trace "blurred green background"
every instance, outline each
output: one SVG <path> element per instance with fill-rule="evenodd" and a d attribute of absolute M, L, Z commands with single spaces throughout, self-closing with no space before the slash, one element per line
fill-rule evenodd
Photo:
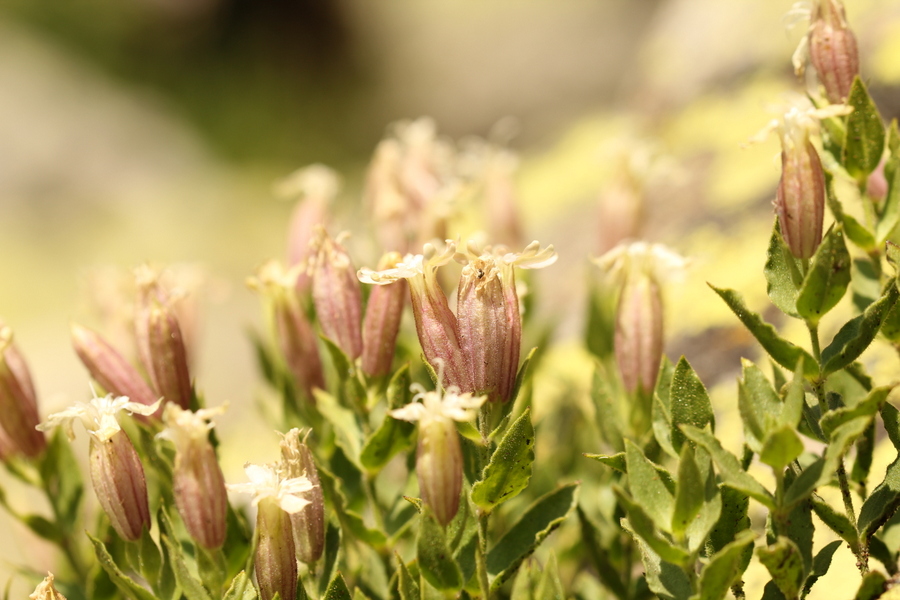
<path fill-rule="evenodd" d="M 72 319 L 98 328 L 121 344 L 126 333 L 113 329 L 127 269 L 141 262 L 179 263 L 199 286 L 195 377 L 211 404 L 232 403 L 221 425 L 227 480 L 239 480 L 241 463 L 274 459 L 274 436 L 253 409 L 258 386 L 247 330 L 260 324 L 258 301 L 242 283 L 265 258 L 283 256 L 289 205 L 273 199 L 271 183 L 300 166 L 323 161 L 345 177 L 337 223 L 360 232 L 360 187 L 369 155 L 392 121 L 429 114 L 447 137 L 486 136 L 499 118 L 514 116 L 521 130 L 511 145 L 524 156 L 518 184 L 527 236 L 557 245 L 561 261 L 538 278 L 544 282 L 541 309 L 559 321 L 556 347 L 538 384 L 549 396 L 563 389 L 582 389 L 591 373 L 580 345 L 587 259 L 603 246 L 601 203 L 620 167 L 622 148 L 649 143 L 667 157 L 671 169 L 647 180 L 640 233 L 694 258 L 694 267 L 669 293 L 670 357 L 686 354 L 708 385 L 726 382 L 725 403 L 731 402 L 739 355 L 754 355 L 752 345 L 702 283 L 707 280 L 743 291 L 752 306 L 761 307 L 766 293 L 760 279 L 777 175 L 777 140 L 742 149 L 742 144 L 774 116 L 765 109 L 789 90 L 802 91 L 789 62 L 805 24 L 788 31 L 783 18 L 791 3 L 772 0 L 434 0 L 429 2 L 348 0 L 0 0 L 0 316 L 12 327 L 34 373 L 45 414 L 87 394 L 87 378 L 70 347 L 67 326 Z M 848 18 L 859 39 L 863 76 L 886 117 L 900 113 L 900 4 L 890 0 L 847 0 Z M 54 564 L 51 553 L 5 517 L 0 519 L 0 559 L 44 570 Z M 237 435 L 260 439 L 257 445 L 227 443 Z M 374 266 L 377 256 L 358 256 L 359 265 Z"/>

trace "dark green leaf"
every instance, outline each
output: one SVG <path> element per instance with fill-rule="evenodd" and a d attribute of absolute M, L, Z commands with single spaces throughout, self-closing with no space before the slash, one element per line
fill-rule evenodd
<path fill-rule="evenodd" d="M 853 552 L 856 553 L 859 551 L 859 540 L 856 528 L 850 521 L 844 513 L 836 509 L 815 494 L 811 497 L 812 508 L 818 517 L 831 529 L 847 542 Z"/>
<path fill-rule="evenodd" d="M 167 512 L 161 507 L 158 513 L 160 517 L 159 521 L 161 541 L 168 551 L 168 561 L 173 571 L 177 583 L 188 600 L 212 600 L 210 595 L 200 582 L 189 570 L 185 560 L 180 542 L 172 538 L 173 528 Z"/>
<path fill-rule="evenodd" d="M 606 547 L 602 542 L 600 533 L 597 527 L 579 505 L 577 511 L 581 528 L 581 541 L 601 581 L 617 598 L 624 599 L 628 597 L 628 592 L 621 578 L 620 572 L 610 554 L 611 550 Z"/>
<path fill-rule="evenodd" d="M 724 485 L 731 487 L 744 493 L 771 509 L 775 508 L 774 497 L 757 481 L 745 471 L 741 467 L 740 463 L 735 456 L 723 448 L 718 440 L 711 433 L 689 426 L 683 426 L 682 429 L 687 437 L 694 442 L 705 448 L 715 462 Z"/>
<path fill-rule="evenodd" d="M 807 322 L 815 324 L 841 300 L 850 282 L 851 259 L 847 250 L 842 229 L 832 227 L 825 236 L 815 253 L 796 300 L 797 311 Z"/>
<path fill-rule="evenodd" d="M 803 592 L 803 598 L 807 595 L 816 581 L 827 573 L 830 567 L 833 554 L 839 548 L 841 544 L 840 540 L 836 540 L 826 545 L 817 553 L 813 562 L 813 567 L 811 572 L 804 583 Z"/>
<path fill-rule="evenodd" d="M 652 426 L 655 439 L 662 449 L 673 458 L 677 458 L 678 454 L 672 444 L 672 424 L 670 395 L 672 379 L 674 375 L 674 366 L 667 357 L 663 356 L 655 390 L 653 395 L 651 413 Z"/>
<path fill-rule="evenodd" d="M 322 563 L 322 568 L 319 580 L 319 587 L 318 591 L 319 595 L 323 595 L 329 582 L 337 571 L 338 560 L 342 537 L 340 528 L 329 521 L 327 525 L 325 540 L 325 546 Z"/>
<path fill-rule="evenodd" d="M 705 387 L 686 359 L 682 356 L 674 370 L 670 391 L 670 406 L 672 422 L 672 444 L 675 450 L 680 452 L 685 439 L 680 429 L 681 425 L 689 425 L 702 429 L 709 425 L 714 428 L 714 413 Z"/>
<path fill-rule="evenodd" d="M 874 600 L 881 598 L 888 586 L 888 579 L 879 571 L 871 571 L 865 574 L 856 594 L 853 600 Z"/>
<path fill-rule="evenodd" d="M 75 532 L 78 528 L 81 512 L 84 488 L 80 465 L 72 452 L 71 445 L 62 428 L 57 428 L 50 437 L 46 450 L 40 460 L 39 469 L 48 500 L 52 503 L 54 512 L 58 517 L 58 524 L 64 529 L 60 533 L 64 536 Z"/>
<path fill-rule="evenodd" d="M 346 583 L 339 571 L 333 577 L 330 581 L 323 597 L 322 600 L 353 600 Z"/>
<path fill-rule="evenodd" d="M 796 598 L 800 590 L 804 577 L 803 559 L 795 543 L 786 537 L 780 535 L 774 544 L 767 547 L 758 548 L 756 552 L 760 561 L 767 569 L 776 585 L 787 598 Z"/>
<path fill-rule="evenodd" d="M 888 189 L 876 228 L 876 238 L 880 247 L 889 237 L 900 221 L 900 158 L 893 156 L 886 161 L 884 169 L 884 174 L 888 184 Z"/>
<path fill-rule="evenodd" d="M 647 585 L 652 592 L 659 598 L 663 600 L 684 600 L 691 597 L 694 592 L 691 582 L 685 572 L 681 567 L 666 561 L 661 558 L 659 554 L 629 527 L 630 521 L 623 521 L 622 525 L 625 530 L 629 532 L 637 543 L 642 557 Z"/>
<path fill-rule="evenodd" d="M 788 249 L 780 233 L 779 222 L 776 218 L 767 252 L 767 259 L 764 269 L 764 274 L 767 281 L 767 293 L 773 304 L 786 314 L 793 317 L 799 317 L 796 305 L 797 295 L 801 278 L 797 262 Z"/>
<path fill-rule="evenodd" d="M 417 557 L 420 570 L 426 581 L 437 589 L 443 591 L 456 591 L 464 585 L 459 567 L 456 563 L 446 538 L 445 531 L 428 511 L 421 516 L 417 547 Z"/>
<path fill-rule="evenodd" d="M 609 292 L 607 286 L 602 286 L 592 282 L 588 294 L 587 321 L 585 329 L 585 341 L 588 350 L 601 360 L 612 355 L 615 324 L 615 295 Z"/>
<path fill-rule="evenodd" d="M 350 359 L 336 343 L 324 335 L 320 335 L 330 355 L 340 382 L 340 397 L 346 407 L 365 407 L 366 401 L 366 391 L 360 379 L 357 371 L 353 363 Z"/>
<path fill-rule="evenodd" d="M 878 332 L 883 318 L 896 302 L 898 297 L 898 292 L 896 286 L 891 285 L 886 294 L 867 308 L 863 314 L 853 319 L 842 327 L 829 346 L 822 351 L 822 360 L 823 364 L 822 373 L 825 376 L 845 367 L 857 359 L 870 344 Z"/>
<path fill-rule="evenodd" d="M 685 444 L 682 449 L 681 456 L 679 462 L 676 492 L 672 514 L 671 529 L 676 538 L 680 538 L 700 511 L 706 500 L 704 494 L 700 493 L 706 486 L 706 482 L 696 463 L 693 449 L 690 444 Z"/>
<path fill-rule="evenodd" d="M 746 568 L 745 557 L 755 538 L 755 534 L 748 530 L 742 530 L 735 539 L 712 557 L 701 573 L 700 580 L 699 600 L 720 600 L 724 598 L 730 588 L 741 576 Z"/>
<path fill-rule="evenodd" d="M 58 544 L 64 539 L 63 534 L 56 525 L 41 515 L 30 514 L 20 516 L 20 521 L 28 527 L 33 533 L 42 538 Z"/>
<path fill-rule="evenodd" d="M 361 451 L 360 462 L 370 473 L 379 471 L 394 455 L 411 447 L 414 442 L 415 424 L 410 422 L 395 419 L 386 413 L 380 426 L 366 441 Z M 386 394 L 389 408 L 396 409 L 403 407 L 411 401 L 409 365 L 405 364 L 397 370 L 389 382 Z"/>
<path fill-rule="evenodd" d="M 530 419 L 530 410 L 526 410 L 510 427 L 492 455 L 489 464 L 485 467 L 481 480 L 474 484 L 471 494 L 472 501 L 483 510 L 489 512 L 502 503 L 516 496 L 527 486 L 532 474 L 532 465 L 534 461 L 534 431 Z"/>
<path fill-rule="evenodd" d="M 523 560 L 532 554 L 537 547 L 553 531 L 560 526 L 567 515 L 575 507 L 579 483 L 572 483 L 561 487 L 536 500 L 488 553 L 486 562 L 488 571 L 494 578 L 491 584 L 491 589 L 497 589 L 511 577 Z"/>
<path fill-rule="evenodd" d="M 865 501 L 861 507 L 857 525 L 858 530 L 862 539 L 867 539 L 877 531 L 894 513 L 900 505 L 900 452 L 895 460 L 887 467 L 884 480 L 876 487 Z M 900 413 L 891 403 L 886 403 L 880 408 L 885 428 L 895 448 L 900 451 Z"/>
<path fill-rule="evenodd" d="M 387 540 L 385 534 L 378 530 L 368 528 L 359 514 L 347 508 L 347 501 L 339 486 L 338 481 L 335 476 L 321 465 L 319 465 L 319 470 L 320 483 L 323 493 L 333 508 L 342 526 L 346 531 L 351 539 L 357 539 L 377 549 L 383 547 Z"/>
<path fill-rule="evenodd" d="M 316 389 L 314 393 L 318 410 L 322 415 L 334 428 L 336 442 L 344 452 L 345 456 L 361 470 L 360 457 L 362 450 L 362 434 L 355 416 L 352 411 L 340 405 L 334 397 L 322 390 Z"/>
<path fill-rule="evenodd" d="M 858 75 L 853 82 L 847 103 L 855 109 L 847 118 L 847 133 L 843 155 L 843 164 L 848 173 L 859 182 L 865 182 L 866 177 L 877 167 L 883 153 L 885 137 L 885 130 L 879 112 Z"/>
<path fill-rule="evenodd" d="M 721 297 L 761 345 L 766 352 L 779 364 L 788 369 L 793 370 L 800 359 L 804 359 L 805 376 L 814 377 L 818 375 L 815 361 L 811 355 L 800 347 L 780 337 L 771 325 L 764 322 L 760 316 L 747 308 L 739 294 L 733 290 L 717 288 L 711 285 L 709 286 Z"/>
<path fill-rule="evenodd" d="M 103 543 L 98 539 L 87 533 L 88 537 L 93 545 L 96 556 L 100 565 L 109 576 L 118 589 L 129 598 L 133 600 L 156 600 L 153 594 L 146 590 L 129 577 L 123 573 L 113 560 Z"/>

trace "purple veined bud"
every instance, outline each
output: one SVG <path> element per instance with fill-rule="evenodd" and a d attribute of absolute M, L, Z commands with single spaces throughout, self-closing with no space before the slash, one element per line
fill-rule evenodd
<path fill-rule="evenodd" d="M 312 286 L 317 318 L 326 336 L 331 340 L 353 361 L 362 354 L 362 295 L 355 269 L 346 250 L 341 243 L 343 234 L 336 239 L 330 238 L 323 227 L 318 227 L 310 247 L 313 254 L 310 258 L 309 270 L 313 280 Z"/>
<path fill-rule="evenodd" d="M 521 341 L 522 326 L 515 280 L 514 267 L 533 269 L 551 265 L 558 259 L 552 245 L 541 249 L 539 242 L 534 241 L 521 253 L 509 253 L 502 247 L 480 251 L 470 243 L 466 254 L 458 253 L 455 258 L 466 265 L 462 270 L 457 298 L 457 312 L 460 346 L 471 376 L 474 393 L 486 394 L 490 401 L 507 402 L 510 398 L 518 369 Z"/>
<path fill-rule="evenodd" d="M 299 197 L 290 217 L 287 245 L 287 260 L 289 266 L 305 264 L 310 254 L 309 246 L 315 235 L 315 227 L 327 225 L 329 206 L 340 190 L 340 184 L 337 174 L 330 168 L 320 164 L 313 164 L 298 170 L 277 183 L 274 188 L 276 196 L 289 200 L 293 200 Z M 299 273 L 297 280 L 297 290 L 302 293 L 309 289 L 310 279 L 306 273 Z"/>
<path fill-rule="evenodd" d="M 225 541 L 226 528 L 227 496 L 224 479 L 215 451 L 209 441 L 209 432 L 212 428 L 211 417 L 224 413 L 225 406 L 209 409 L 201 409 L 195 412 L 184 410 L 172 403 L 165 405 L 163 417 L 166 428 L 156 437 L 172 440 L 176 449 L 173 477 L 175 503 L 188 532 L 202 547 L 209 549 L 220 548 Z"/>
<path fill-rule="evenodd" d="M 11 329 L 0 321 L 0 426 L 3 430 L 10 447 L 10 453 L 20 453 L 29 458 L 37 457 L 47 447 L 44 435 L 35 429 L 40 421 L 38 414 L 36 394 L 27 365 L 13 344 Z"/>
<path fill-rule="evenodd" d="M 316 563 L 321 557 L 324 550 L 326 528 L 324 498 L 320 485 L 318 473 L 310 448 L 300 439 L 301 431 L 295 428 L 285 434 L 281 443 L 282 462 L 281 468 L 288 478 L 306 477 L 314 487 L 302 496 L 310 502 L 299 511 L 290 515 L 295 549 L 297 559 L 308 565 Z"/>
<path fill-rule="evenodd" d="M 362 370 L 370 377 L 384 376 L 390 373 L 395 351 L 397 337 L 401 322 L 407 287 L 405 280 L 399 280 L 393 283 L 376 286 L 369 296 L 362 329 L 363 348 L 362 361 Z M 378 266 L 379 271 L 395 268 L 401 261 L 401 256 L 394 251 L 383 256 Z"/>
<path fill-rule="evenodd" d="M 39 431 L 45 431 L 57 426 L 62 426 L 70 440 L 74 438 L 73 422 L 80 419 L 90 436 L 90 469 L 92 484 L 101 506 L 108 516 L 113 527 L 122 538 L 129 541 L 134 541 L 140 538 L 144 529 L 151 527 L 145 478 L 140 459 L 132 443 L 117 421 L 117 414 L 123 410 L 147 416 L 152 414 L 159 408 L 161 401 L 149 406 L 130 401 L 127 397 L 114 397 L 110 394 L 103 397 L 95 397 L 88 402 L 76 402 L 74 406 L 49 416 L 46 421 L 38 426 Z"/>
<path fill-rule="evenodd" d="M 54 575 L 48 571 L 47 577 L 41 582 L 38 585 L 33 593 L 29 595 L 29 600 L 66 600 L 65 596 L 56 590 L 54 584 Z"/>
<path fill-rule="evenodd" d="M 645 393 L 650 393 L 654 390 L 663 353 L 664 338 L 663 325 L 663 308 L 660 288 L 651 273 L 641 270 L 636 270 L 626 276 L 626 280 L 621 292 L 616 313 L 614 344 L 616 360 L 626 392 L 633 393 L 639 390 Z"/>
<path fill-rule="evenodd" d="M 889 188 L 884 171 L 886 161 L 882 159 L 876 168 L 869 175 L 866 182 L 866 194 L 874 201 L 879 202 L 885 199 Z"/>
<path fill-rule="evenodd" d="M 431 244 L 426 244 L 421 255 L 407 255 L 394 268 L 378 271 L 362 268 L 357 275 L 364 284 L 388 285 L 405 278 L 409 285 L 411 304 L 419 340 L 426 360 L 434 367 L 442 366 L 447 385 L 473 392 L 473 380 L 464 359 L 460 346 L 457 320 L 437 279 L 437 269 L 452 260 L 456 250 L 455 242 L 448 240 L 445 247 L 439 251 Z"/>
<path fill-rule="evenodd" d="M 475 397 L 470 394 L 461 394 L 452 387 L 446 388 L 442 396 L 440 391 L 426 391 L 420 386 L 414 385 L 412 390 L 417 391 L 413 402 L 399 409 L 390 411 L 391 416 L 397 419 L 419 422 L 416 473 L 422 498 L 431 508 L 441 526 L 446 526 L 458 512 L 462 485 L 463 460 L 459 437 L 454 421 L 468 421 L 475 418 L 476 412 L 486 400 L 486 396 Z"/>
<path fill-rule="evenodd" d="M 172 402 L 185 409 L 190 407 L 192 395 L 192 386 L 188 366 L 186 349 L 179 324 L 174 312 L 167 306 L 160 305 L 149 309 L 147 329 L 151 363 L 147 366 L 156 390 L 167 402 Z"/>
<path fill-rule="evenodd" d="M 614 338 L 615 354 L 625 390 L 630 393 L 641 390 L 650 394 L 654 390 L 664 347 L 664 314 L 660 281 L 678 276 L 687 267 L 687 261 L 663 245 L 634 242 L 629 244 L 621 244 L 594 261 L 610 275 L 611 281 L 617 281 L 621 287 L 617 309 Z"/>
<path fill-rule="evenodd" d="M 803 259 L 811 258 L 822 241 L 825 194 L 824 172 L 817 151 L 808 139 L 798 145 L 792 144 L 782 150 L 782 174 L 778 186 L 774 207 L 781 226 L 781 232 L 785 242 L 794 256 Z"/>
<path fill-rule="evenodd" d="M 844 7 L 840 0 L 819 0 L 814 2 L 807 42 L 810 62 L 813 64 L 830 103 L 837 104 L 847 100 L 854 79 L 859 73 L 859 58 L 856 38 L 847 23 Z"/>
<path fill-rule="evenodd" d="M 71 324 L 71 331 L 74 349 L 91 376 L 106 391 L 116 396 L 125 396 L 135 402 L 148 405 L 154 404 L 158 398 L 141 374 L 121 354 L 96 332 L 76 324 Z M 156 413 L 156 417 L 162 416 Z"/>
<path fill-rule="evenodd" d="M 227 486 L 230 491 L 253 494 L 253 504 L 257 506 L 257 531 L 259 540 L 255 558 L 255 570 L 262 600 L 269 600 L 279 593 L 283 599 L 292 600 L 296 597 L 297 567 L 290 515 L 295 514 L 310 503 L 303 496 L 314 487 L 305 476 L 289 477 L 279 466 L 246 464 L 244 469 L 251 482 L 242 484 L 231 484 Z"/>
<path fill-rule="evenodd" d="M 247 285 L 262 294 L 269 304 L 271 310 L 272 324 L 278 346 L 293 377 L 300 390 L 309 402 L 316 402 L 312 391 L 317 388 L 324 389 L 325 381 L 315 333 L 305 315 L 296 290 L 296 277 L 299 272 L 299 265 L 287 272 L 275 261 L 270 261 L 262 266 L 255 277 L 248 279 Z"/>

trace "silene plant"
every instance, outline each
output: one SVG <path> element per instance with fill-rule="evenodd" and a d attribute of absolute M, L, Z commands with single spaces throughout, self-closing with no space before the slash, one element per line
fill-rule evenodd
<path fill-rule="evenodd" d="M 717 295 L 757 343 L 762 361 L 743 360 L 730 412 L 712 404 L 706 387 L 685 356 L 674 363 L 665 355 L 666 291 L 691 262 L 661 244 L 633 238 L 640 212 L 630 206 L 611 208 L 610 221 L 631 237 L 595 256 L 584 338 L 595 368 L 589 389 L 535 393 L 537 378 L 553 378 L 541 365 L 558 319 L 537 302 L 554 276 L 555 247 L 523 239 L 514 186 L 517 160 L 508 149 L 482 141 L 453 144 L 427 118 L 397 124 L 375 150 L 360 199 L 375 250 L 363 256 L 338 224 L 339 177 L 322 164 L 301 169 L 276 185 L 277 194 L 297 201 L 290 222 L 285 264 L 270 260 L 247 281 L 263 302 L 265 330 L 251 336 L 266 390 L 260 403 L 273 427 L 271 464 L 246 464 L 246 480 L 225 482 L 213 423 L 227 408 L 218 398 L 208 404 L 191 373 L 190 327 L 181 295 L 160 270 L 136 268 L 129 348 L 117 347 L 100 331 L 73 324 L 71 342 L 90 379 L 90 394 L 65 410 L 42 416 L 35 385 L 9 325 L 0 323 L 0 456 L 9 476 L 46 500 L 34 511 L 4 490 L 0 503 L 10 516 L 59 552 L 52 575 L 21 565 L 15 577 L 29 580 L 35 600 L 305 600 L 407 600 L 694 599 L 835 597 L 814 585 L 843 557 L 857 567 L 839 575 L 860 600 L 900 597 L 900 413 L 890 401 L 894 383 L 877 381 L 861 358 L 877 337 L 900 349 L 900 247 L 894 244 L 900 213 L 900 135 L 896 121 L 885 124 L 860 75 L 856 39 L 839 0 L 814 0 L 805 10 L 810 25 L 792 61 L 807 89 L 758 135 L 778 134 L 781 167 L 763 276 L 771 308 L 750 306 L 739 291 L 714 285 L 695 293 Z M 490 217 L 483 233 L 460 231 L 456 213 L 463 198 L 476 199 Z M 636 203 L 642 192 L 641 170 L 633 160 L 617 182 L 616 199 Z M 717 431 L 716 410 L 740 420 L 742 440 L 727 439 Z M 77 421 L 87 437 L 87 464 L 73 453 Z M 884 472 L 872 468 L 877 446 L 897 453 Z M 833 309 L 849 292 L 853 311 L 844 323 Z"/>

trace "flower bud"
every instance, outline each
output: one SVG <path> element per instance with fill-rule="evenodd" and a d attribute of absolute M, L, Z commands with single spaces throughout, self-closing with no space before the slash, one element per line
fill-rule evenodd
<path fill-rule="evenodd" d="M 401 322 L 407 287 L 405 280 L 398 280 L 393 283 L 376 286 L 370 294 L 366 308 L 362 331 L 363 346 L 362 369 L 370 377 L 383 376 L 390 373 L 395 351 L 397 337 Z M 383 270 L 395 268 L 401 261 L 400 255 L 394 251 L 383 256 L 377 268 Z"/>
<path fill-rule="evenodd" d="M 122 538 L 129 541 L 134 541 L 140 538 L 145 527 L 149 530 L 151 524 L 148 503 L 146 483 L 144 473 L 140 459 L 132 443 L 124 431 L 118 431 L 106 440 L 102 440 L 92 437 L 90 445 L 90 470 L 92 483 L 101 506 L 108 516 L 113 527 Z"/>
<path fill-rule="evenodd" d="M 223 474 L 218 462 L 215 451 L 209 441 L 209 430 L 213 427 L 208 418 L 223 412 L 224 408 L 204 409 L 193 412 L 184 410 L 173 404 L 167 404 L 163 416 L 167 428 L 157 436 L 175 443 L 176 450 L 173 480 L 175 502 L 186 528 L 194 540 L 207 549 L 220 548 L 224 542 L 226 530 L 227 497 Z"/>
<path fill-rule="evenodd" d="M 307 445 L 300 440 L 300 431 L 295 428 L 286 433 L 281 443 L 282 459 L 282 470 L 287 478 L 306 477 L 314 487 L 302 496 L 310 502 L 300 510 L 290 515 L 296 556 L 303 564 L 312 565 L 320 559 L 324 550 L 325 534 L 324 498 L 320 485 L 318 474 L 312 454 Z"/>
<path fill-rule="evenodd" d="M 270 600 L 280 593 L 281 600 L 295 600 L 298 574 L 290 517 L 273 498 L 265 498 L 259 503 L 256 524 L 258 535 L 258 544 L 255 557 L 255 571 L 261 600 Z"/>
<path fill-rule="evenodd" d="M 839 0 L 820 0 L 814 4 L 808 36 L 808 49 L 810 61 L 815 68 L 830 103 L 837 104 L 847 100 L 854 79 L 859 73 L 859 59 L 856 38 L 848 26 L 843 5 Z"/>
<path fill-rule="evenodd" d="M 353 361 L 362 354 L 361 316 L 362 308 L 361 289 L 348 253 L 338 240 L 331 239 L 322 227 L 318 227 L 311 248 L 314 253 L 310 261 L 310 270 L 313 280 L 313 298 L 316 308 L 316 315 L 326 336 L 331 340 Z"/>
<path fill-rule="evenodd" d="M 29 597 L 30 600 L 66 600 L 65 596 L 56 590 L 54 584 L 54 575 L 48 572 L 47 577 L 36 587 L 34 592 Z"/>
<path fill-rule="evenodd" d="M 822 240 L 825 194 L 824 172 L 816 149 L 807 138 L 801 144 L 783 148 L 782 155 L 782 174 L 778 186 L 775 207 L 784 240 L 793 255 L 798 258 L 807 259 L 812 257 Z"/>
<path fill-rule="evenodd" d="M 191 406 L 192 388 L 188 367 L 186 349 L 178 321 L 173 311 L 164 306 L 157 306 L 150 310 L 148 318 L 148 337 L 151 362 L 148 369 L 157 392 L 168 402 L 172 402 L 185 409 Z"/>
<path fill-rule="evenodd" d="M 650 273 L 638 270 L 628 275 L 619 299 L 616 317 L 614 344 L 617 363 L 626 391 L 632 394 L 639 389 L 645 393 L 651 393 L 654 389 L 663 352 L 663 311 L 661 294 L 658 284 Z"/>
<path fill-rule="evenodd" d="M 886 198 L 889 187 L 884 171 L 886 162 L 883 158 L 876 168 L 868 176 L 866 182 L 866 193 L 873 201 L 880 202 Z"/>
<path fill-rule="evenodd" d="M 45 436 L 34 428 L 40 423 L 36 395 L 29 371 L 23 359 L 13 344 L 11 330 L 0 321 L 0 424 L 10 445 L 10 452 L 19 452 L 30 458 L 38 456 L 46 446 Z"/>
<path fill-rule="evenodd" d="M 76 324 L 72 324 L 71 330 L 75 351 L 93 379 L 99 383 L 106 391 L 118 396 L 125 396 L 138 403 L 149 405 L 155 403 L 157 399 L 153 391 L 141 375 L 120 353 L 98 334 L 91 330 Z"/>

